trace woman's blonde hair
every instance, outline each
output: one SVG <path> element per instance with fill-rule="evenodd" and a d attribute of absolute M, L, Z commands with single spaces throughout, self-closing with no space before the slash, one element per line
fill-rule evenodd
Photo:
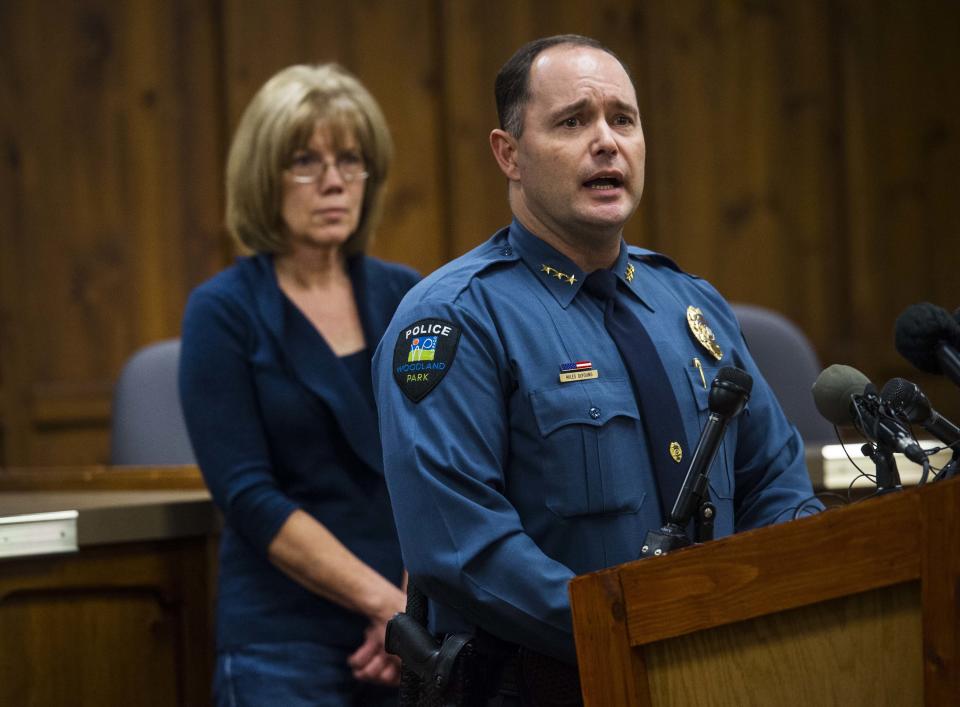
<path fill-rule="evenodd" d="M 364 186 L 364 198 L 357 229 L 342 247 L 347 256 L 364 252 L 369 243 L 380 212 L 384 184 L 392 157 L 392 142 L 383 113 L 373 97 L 354 76 L 336 64 L 290 66 L 277 73 L 263 85 L 244 112 L 231 144 L 226 167 L 226 223 L 231 234 L 242 249 L 263 253 L 284 253 L 288 247 L 288 235 L 282 218 L 283 174 L 295 152 L 306 148 L 319 125 L 328 131 L 333 149 L 341 149 L 355 137 L 369 174 Z"/>

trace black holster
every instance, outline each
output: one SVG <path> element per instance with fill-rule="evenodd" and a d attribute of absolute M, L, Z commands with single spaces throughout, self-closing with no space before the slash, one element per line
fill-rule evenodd
<path fill-rule="evenodd" d="M 402 661 L 400 707 L 485 707 L 502 704 L 521 704 L 527 707 L 573 707 L 581 704 L 579 681 L 576 667 L 502 641 L 482 631 L 472 637 L 466 634 L 449 634 L 439 641 L 430 634 L 426 626 L 426 598 L 411 581 L 408 585 L 407 612 L 397 615 L 388 623 L 386 637 L 386 652 L 400 656 Z"/>

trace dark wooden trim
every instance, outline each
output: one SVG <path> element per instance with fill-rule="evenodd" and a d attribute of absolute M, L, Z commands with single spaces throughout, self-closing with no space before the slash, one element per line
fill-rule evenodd
<path fill-rule="evenodd" d="M 196 465 L 170 466 L 91 466 L 62 467 L 0 468 L 0 491 L 49 491 L 72 490 L 146 490 L 201 489 L 206 488 Z"/>
<path fill-rule="evenodd" d="M 919 521 L 922 528 L 921 583 L 925 703 L 929 707 L 955 703 L 960 693 L 960 479 L 950 483 L 933 487 L 924 496 Z"/>

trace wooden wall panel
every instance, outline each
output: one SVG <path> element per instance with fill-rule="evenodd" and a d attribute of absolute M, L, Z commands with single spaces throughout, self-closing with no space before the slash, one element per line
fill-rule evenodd
<path fill-rule="evenodd" d="M 227 0 L 223 7 L 226 89 L 230 136 L 249 100 L 267 78 L 290 64 L 336 61 L 359 77 L 379 102 L 390 125 L 396 148 L 394 165 L 388 184 L 383 219 L 372 250 L 376 255 L 408 264 L 427 274 L 448 259 L 444 233 L 446 201 L 441 185 L 445 154 L 439 131 L 440 68 L 435 4 L 426 0 L 403 2 L 316 3 L 309 0 L 284 0 L 280 3 Z"/>
<path fill-rule="evenodd" d="M 373 247 L 374 254 L 411 265 L 425 275 L 449 260 L 446 233 L 448 198 L 444 176 L 446 152 L 440 125 L 441 78 L 443 58 L 440 54 L 436 10 L 437 4 L 428 0 L 408 0 L 404 3 L 378 2 L 350 4 L 355 13 L 352 37 L 354 56 L 351 66 L 381 103 L 396 143 L 395 162 L 388 185 L 382 225 Z"/>
<path fill-rule="evenodd" d="M 14 108 L 2 119 L 8 152 L 17 156 L 6 165 L 17 199 L 6 214 L 4 250 L 5 300 L 4 359 L 8 366 L 5 387 L 8 463 L 96 461 L 106 459 L 109 400 L 113 381 L 125 357 L 142 344 L 177 333 L 185 297 L 198 271 L 219 267 L 215 211 L 219 200 L 218 133 L 213 107 L 215 54 L 211 18 L 188 2 L 160 3 L 147 0 L 121 4 L 89 1 L 6 4 L 4 103 Z M 39 428 L 63 428 L 69 438 L 86 429 L 80 450 Z"/>
<path fill-rule="evenodd" d="M 648 4 L 648 63 L 650 78 L 649 178 L 655 191 L 653 202 L 655 247 L 676 257 L 683 267 L 712 280 L 730 299 L 763 303 L 807 324 L 816 340 L 824 341 L 828 286 L 844 268 L 832 246 L 839 236 L 836 150 L 830 128 L 839 113 L 830 55 L 828 23 L 823 3 L 702 2 Z"/>
<path fill-rule="evenodd" d="M 960 305 L 960 212 L 956 174 L 960 161 L 960 96 L 955 85 L 960 68 L 960 50 L 955 38 L 960 35 L 960 12 L 955 4 L 926 0 L 911 4 L 852 0 L 842 3 L 837 19 L 843 62 L 843 116 L 846 209 L 844 236 L 850 255 L 850 294 L 836 314 L 843 317 L 851 335 L 850 356 L 876 381 L 900 374 L 921 384 L 941 412 L 955 420 L 960 419 L 960 394 L 947 381 L 919 374 L 902 361 L 891 346 L 896 317 L 911 303 L 927 300 L 952 309 Z"/>
<path fill-rule="evenodd" d="M 512 218 L 506 201 L 507 183 L 495 162 L 488 141 L 489 132 L 498 125 L 493 87 L 497 71 L 523 43 L 542 36 L 571 33 L 593 36 L 611 47 L 628 65 L 636 66 L 639 54 L 640 5 L 606 0 L 590 3 L 494 0 L 493 2 L 443 3 L 441 8 L 445 62 L 444 120 L 449 157 L 448 164 L 452 221 L 450 225 L 451 257 L 459 255 L 482 242 Z M 629 224 L 626 235 L 631 242 L 643 242 L 641 214 Z M 643 93 L 638 80 L 638 92 Z"/>
<path fill-rule="evenodd" d="M 960 163 L 960 98 L 953 84 L 960 69 L 960 6 L 939 0 L 913 2 L 734 0 L 728 2 L 488 0 L 331 3 L 312 0 L 135 0 L 129 3 L 10 0 L 0 4 L 0 417 L 0 464 L 101 463 L 106 457 L 110 390 L 123 359 L 147 341 L 177 335 L 184 299 L 191 288 L 230 262 L 232 252 L 222 226 L 222 170 L 227 145 L 242 108 L 266 78 L 290 63 L 337 60 L 356 73 L 379 99 L 390 123 L 398 150 L 375 254 L 413 265 L 425 273 L 479 243 L 509 220 L 505 183 L 490 154 L 486 137 L 496 121 L 491 85 L 496 71 L 522 41 L 561 31 L 592 35 L 612 46 L 634 70 L 648 145 L 646 195 L 626 234 L 630 241 L 667 252 L 688 269 L 709 278 L 727 297 L 781 309 L 811 335 L 823 361 L 855 364 L 879 383 L 896 374 L 918 381 L 945 415 L 960 419 L 960 397 L 947 382 L 915 373 L 892 349 L 892 322 L 907 304 L 926 299 L 952 309 L 959 304 L 956 247 L 960 218 L 954 173 Z"/>

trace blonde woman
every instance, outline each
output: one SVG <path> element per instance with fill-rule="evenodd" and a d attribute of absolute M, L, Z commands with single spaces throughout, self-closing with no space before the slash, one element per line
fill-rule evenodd
<path fill-rule="evenodd" d="M 359 81 L 337 65 L 287 67 L 265 83 L 244 113 L 231 146 L 227 167 L 227 226 L 247 255 L 196 289 L 190 297 L 183 322 L 180 388 L 188 429 L 203 476 L 225 520 L 221 544 L 217 621 L 217 660 L 214 694 L 217 705 L 395 705 L 399 665 L 383 648 L 385 622 L 404 607 L 403 566 L 385 484 L 370 373 L 370 357 L 401 298 L 418 279 L 412 270 L 364 255 L 377 219 L 393 147 L 381 109 Z"/>

